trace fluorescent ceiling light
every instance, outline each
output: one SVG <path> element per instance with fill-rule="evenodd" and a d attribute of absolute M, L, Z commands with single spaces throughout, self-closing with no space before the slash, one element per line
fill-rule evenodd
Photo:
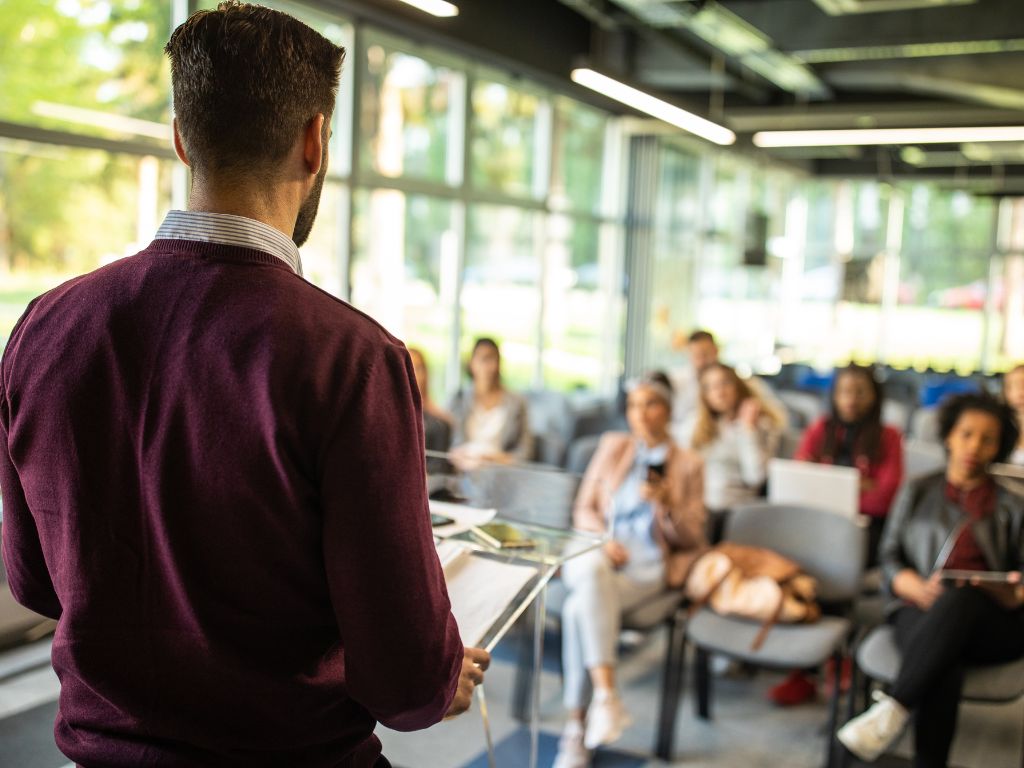
<path fill-rule="evenodd" d="M 451 3 L 444 0 L 399 0 L 402 2 L 434 16 L 445 18 L 457 16 L 459 12 L 458 7 Z"/>
<path fill-rule="evenodd" d="M 731 130 L 614 79 L 587 68 L 572 70 L 571 80 L 617 101 L 721 146 L 735 143 L 735 135 Z"/>
<path fill-rule="evenodd" d="M 756 146 L 768 148 L 781 147 L 880 145 L 891 145 L 947 143 L 1024 141 L 1024 126 L 993 126 L 981 127 L 915 128 L 787 131 L 769 131 L 754 133 L 753 142 Z"/>

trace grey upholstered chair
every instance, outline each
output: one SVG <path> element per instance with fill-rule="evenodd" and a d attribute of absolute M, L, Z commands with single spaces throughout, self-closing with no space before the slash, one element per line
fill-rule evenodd
<path fill-rule="evenodd" d="M 1007 664 L 971 668 L 967 673 L 962 694 L 962 700 L 981 703 L 996 704 L 1012 703 L 1024 698 L 1024 658 Z M 901 665 L 901 654 L 896 644 L 893 628 L 887 625 L 874 628 L 859 645 L 855 654 L 857 674 L 865 676 L 868 688 L 872 682 L 889 685 L 895 681 Z M 850 687 L 848 715 L 852 717 L 856 709 L 856 698 L 859 687 L 854 680 Z"/>
<path fill-rule="evenodd" d="M 817 579 L 819 600 L 828 613 L 814 624 L 774 625 L 759 650 L 750 648 L 761 627 L 761 623 L 717 615 L 706 607 L 691 618 L 686 629 L 686 639 L 696 647 L 695 672 L 699 717 L 711 719 L 711 679 L 708 662 L 710 653 L 720 654 L 760 667 L 787 670 L 819 667 L 832 657 L 836 676 L 830 708 L 828 732 L 828 765 L 833 766 L 836 753 L 834 736 L 838 712 L 839 681 L 842 653 L 853 631 L 853 623 L 846 616 L 859 592 L 865 560 L 866 527 L 857 520 L 810 508 L 781 505 L 757 504 L 734 508 L 727 523 L 724 537 L 728 541 L 770 549 L 799 563 L 805 572 Z"/>
<path fill-rule="evenodd" d="M 501 517 L 528 523 L 563 529 L 571 527 L 572 506 L 580 481 L 580 476 L 552 468 L 534 465 L 504 465 L 497 464 L 483 466 L 469 474 L 468 485 L 470 501 L 477 506 L 496 508 Z"/>

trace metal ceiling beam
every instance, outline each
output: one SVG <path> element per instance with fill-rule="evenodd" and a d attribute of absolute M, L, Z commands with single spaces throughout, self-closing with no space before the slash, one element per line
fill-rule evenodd
<path fill-rule="evenodd" d="M 841 70 L 826 74 L 827 81 L 837 88 L 852 91 L 856 90 L 873 92 L 884 91 L 901 91 L 928 96 L 941 96 L 964 103 L 973 103 L 1005 110 L 1015 110 L 1024 113 L 1024 90 L 993 85 L 982 82 L 970 82 L 944 77 L 882 69 Z"/>
<path fill-rule="evenodd" d="M 621 10 L 615 16 L 619 28 L 615 31 L 595 30 L 595 38 L 591 53 L 599 58 L 602 50 L 622 50 L 622 46 L 609 43 L 607 38 L 628 33 L 645 42 L 646 46 L 638 52 L 634 49 L 630 62 L 591 61 L 599 67 L 603 62 L 619 68 L 618 74 L 626 75 L 643 84 L 643 57 L 649 56 L 653 46 L 657 46 L 662 55 L 672 61 L 679 72 L 682 83 L 677 89 L 682 91 L 693 90 L 686 85 L 686 78 L 704 70 L 711 77 L 716 77 L 711 60 L 715 52 L 710 46 L 694 44 L 666 31 L 650 27 L 635 17 Z M 728 89 L 755 103 L 766 103 L 772 99 L 774 87 L 765 79 L 725 60 L 722 74 L 728 78 L 729 85 Z M 662 77 L 649 84 L 665 91 L 677 90 Z"/>
<path fill-rule="evenodd" d="M 734 108 L 729 110 L 729 126 L 739 133 L 750 133 L 761 130 L 800 130 L 823 129 L 925 127 L 953 127 L 963 125 L 1003 125 L 1023 121 L 1024 117 L 1019 110 L 989 109 L 933 101 L 900 104 L 871 102 L 859 104 L 842 103 L 785 108 Z"/>
<path fill-rule="evenodd" d="M 770 37 L 780 49 L 789 52 L 814 49 L 952 42 L 968 40 L 997 40 L 1024 37 L 1024 17 L 1019 0 L 985 0 L 969 5 L 862 15 L 830 16 L 808 0 L 723 0 L 729 9 Z"/>

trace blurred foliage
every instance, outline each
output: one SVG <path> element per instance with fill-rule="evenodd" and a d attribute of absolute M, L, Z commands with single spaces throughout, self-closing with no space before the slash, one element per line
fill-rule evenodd
<path fill-rule="evenodd" d="M 170 32 L 171 0 L 3 0 L 0 11 L 0 119 L 47 128 L 117 138 L 125 136 L 105 127 L 39 114 L 46 104 L 72 107 L 160 123 L 170 123 L 169 67 L 161 50 Z M 133 239 L 136 214 L 133 203 L 137 159 L 93 151 L 69 150 L 6 140 L 0 147 L 0 272 L 20 270 L 79 271 L 95 267 L 109 252 L 114 234 L 124 243 Z"/>

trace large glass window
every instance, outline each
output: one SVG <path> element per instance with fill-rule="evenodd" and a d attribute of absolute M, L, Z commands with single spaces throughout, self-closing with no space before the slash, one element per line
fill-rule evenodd
<path fill-rule="evenodd" d="M 603 158 L 605 147 L 605 138 L 608 120 L 602 113 L 565 98 L 561 98 L 555 101 L 554 125 L 550 200 L 553 207 L 560 209 L 567 208 L 586 213 L 599 213 L 602 202 Z"/>
<path fill-rule="evenodd" d="M 543 377 L 545 387 L 564 391 L 576 389 L 600 390 L 604 382 L 618 374 L 622 359 L 621 330 L 624 318 L 624 301 L 621 290 L 621 266 L 615 254 L 622 248 L 616 227 L 553 214 L 548 220 L 547 245 L 545 249 Z"/>
<path fill-rule="evenodd" d="M 692 302 L 694 273 L 698 251 L 701 216 L 700 181 L 700 158 L 697 154 L 665 145 L 661 151 L 658 165 L 659 173 L 654 201 L 654 217 L 652 222 L 653 256 L 651 279 L 651 304 L 648 328 L 648 367 L 673 365 L 677 361 L 681 341 L 695 321 L 696 312 Z"/>
<path fill-rule="evenodd" d="M 472 163 L 472 181 L 475 186 L 519 197 L 541 197 L 546 191 L 547 180 L 536 155 L 540 143 L 545 141 L 551 123 L 542 119 L 550 110 L 537 94 L 495 80 L 481 79 L 474 82 L 472 93 L 473 126 L 471 141 Z"/>
<path fill-rule="evenodd" d="M 359 127 L 363 142 L 361 149 L 361 168 L 390 178 L 409 177 L 456 184 L 461 180 L 461 159 L 455 139 L 462 128 L 464 74 L 399 49 L 387 39 L 370 36 L 366 47 L 361 81 Z"/>
<path fill-rule="evenodd" d="M 421 348 L 429 360 L 432 388 L 440 399 L 450 383 L 445 380 L 446 363 L 450 352 L 457 276 L 458 242 L 454 202 L 421 195 L 411 195 L 395 190 L 377 189 L 357 191 L 353 229 L 354 248 L 351 275 L 353 304 L 373 316 L 407 344 Z"/>
<path fill-rule="evenodd" d="M 889 342 L 889 354 L 893 362 L 908 365 L 972 369 L 980 366 L 985 324 L 984 311 L 988 296 L 995 218 L 992 198 L 976 198 L 963 191 L 944 190 L 934 186 L 919 184 L 905 189 L 901 252 L 899 264 L 898 297 L 899 309 L 893 314 L 892 324 L 900 330 Z"/>
<path fill-rule="evenodd" d="M 463 350 L 468 352 L 474 339 L 481 336 L 494 337 L 501 345 L 503 374 L 507 383 L 518 390 L 528 388 L 535 383 L 538 361 L 538 327 L 540 315 L 541 258 L 543 239 L 543 216 L 539 213 L 515 207 L 483 205 L 474 205 L 469 209 L 467 249 L 460 308 L 462 319 Z"/>
<path fill-rule="evenodd" d="M 170 32 L 171 0 L 143 2 L 136 0 L 58 0 L 52 3 L 35 0 L 4 0 L 0 8 L 0 119 L 78 133 L 166 142 L 170 137 L 169 98 L 169 67 L 162 51 Z"/>
<path fill-rule="evenodd" d="M 68 278 L 133 253 L 148 244 L 169 206 L 172 162 L 149 157 L 117 155 L 99 151 L 0 139 L 0 276 L 0 347 L 30 299 Z M 85 226 L 82 222 L 102 222 L 102 226 Z"/>

